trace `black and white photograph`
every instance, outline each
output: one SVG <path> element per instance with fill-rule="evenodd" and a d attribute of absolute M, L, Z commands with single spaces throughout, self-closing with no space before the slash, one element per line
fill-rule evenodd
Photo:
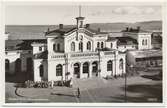
<path fill-rule="evenodd" d="M 33 103 L 45 104 L 46 103 L 67 103 L 80 104 L 89 103 L 89 105 L 103 103 L 109 104 L 116 103 L 136 103 L 140 104 L 145 103 L 163 103 L 163 71 L 163 36 L 164 38 L 163 27 L 164 20 L 163 13 L 163 5 L 160 3 L 117 3 L 107 2 L 101 3 L 91 2 L 93 3 L 68 2 L 64 3 L 56 2 L 48 4 L 28 3 L 27 2 L 18 4 L 14 3 L 6 2 L 4 8 L 5 18 L 5 29 L 4 34 L 5 38 L 4 61 L 5 70 L 4 74 L 5 80 L 4 84 L 5 92 L 4 98 L 5 104 L 16 103 L 25 103 L 33 105 Z"/>

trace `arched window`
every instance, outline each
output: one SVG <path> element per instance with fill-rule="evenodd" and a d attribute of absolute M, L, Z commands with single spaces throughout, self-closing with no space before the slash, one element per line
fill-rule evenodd
<path fill-rule="evenodd" d="M 60 44 L 58 42 L 57 47 L 57 51 L 60 51 Z"/>
<path fill-rule="evenodd" d="M 145 39 L 145 45 L 147 45 L 147 39 Z"/>
<path fill-rule="evenodd" d="M 91 42 L 89 40 L 87 43 L 87 50 L 91 50 Z"/>
<path fill-rule="evenodd" d="M 81 41 L 79 44 L 79 51 L 83 51 L 83 43 Z"/>
<path fill-rule="evenodd" d="M 53 44 L 53 51 L 56 51 L 56 44 Z"/>
<path fill-rule="evenodd" d="M 31 57 L 29 57 L 28 59 L 27 57 L 26 64 L 27 66 L 26 67 L 28 72 L 32 72 L 33 68 L 33 61 Z"/>
<path fill-rule="evenodd" d="M 104 48 L 104 45 L 102 41 L 101 44 L 101 48 Z"/>
<path fill-rule="evenodd" d="M 100 42 L 97 43 L 97 48 L 100 48 Z"/>
<path fill-rule="evenodd" d="M 119 69 L 123 70 L 123 59 L 120 59 L 119 64 Z"/>
<path fill-rule="evenodd" d="M 98 62 L 96 61 L 95 60 L 92 64 L 92 72 L 97 72 L 98 68 Z"/>
<path fill-rule="evenodd" d="M 8 71 L 10 70 L 10 61 L 7 59 L 5 59 L 5 70 Z"/>
<path fill-rule="evenodd" d="M 142 43 L 143 46 L 145 42 L 143 38 Z"/>
<path fill-rule="evenodd" d="M 83 73 L 88 73 L 89 71 L 89 66 L 88 62 L 85 62 L 83 65 Z"/>
<path fill-rule="evenodd" d="M 56 67 L 56 76 L 62 76 L 63 69 L 61 64 L 58 64 Z"/>
<path fill-rule="evenodd" d="M 112 71 L 112 61 L 110 59 L 107 63 L 107 71 Z"/>
<path fill-rule="evenodd" d="M 71 51 L 75 51 L 75 43 L 73 41 L 71 44 Z"/>
<path fill-rule="evenodd" d="M 21 63 L 21 59 L 19 57 L 15 62 L 15 72 L 21 72 L 21 68 L 22 64 Z"/>
<path fill-rule="evenodd" d="M 43 65 L 40 65 L 39 69 L 40 67 L 40 77 L 43 77 L 44 73 L 44 70 Z"/>
<path fill-rule="evenodd" d="M 112 42 L 110 45 L 111 49 L 113 46 Z"/>

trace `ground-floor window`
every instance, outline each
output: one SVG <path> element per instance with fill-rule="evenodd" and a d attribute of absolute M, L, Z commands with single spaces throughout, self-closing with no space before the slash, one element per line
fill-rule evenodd
<path fill-rule="evenodd" d="M 61 64 L 58 64 L 56 67 L 56 76 L 62 76 L 63 69 Z"/>
<path fill-rule="evenodd" d="M 112 61 L 110 59 L 107 63 L 107 71 L 112 71 L 112 67 L 113 69 L 112 65 Z"/>
<path fill-rule="evenodd" d="M 119 64 L 119 69 L 121 69 L 122 71 L 123 67 L 123 59 L 120 59 Z"/>
<path fill-rule="evenodd" d="M 83 73 L 88 73 L 89 71 L 89 66 L 88 62 L 85 62 L 83 65 Z"/>
<path fill-rule="evenodd" d="M 5 59 L 5 70 L 8 71 L 9 71 L 10 67 L 10 61 L 7 59 Z"/>
<path fill-rule="evenodd" d="M 97 72 L 98 68 L 98 63 L 96 61 L 92 63 L 92 72 Z"/>
<path fill-rule="evenodd" d="M 44 71 L 43 65 L 40 65 L 39 69 L 40 67 L 40 77 L 43 77 Z"/>
<path fill-rule="evenodd" d="M 21 59 L 18 58 L 15 62 L 15 72 L 21 72 Z"/>

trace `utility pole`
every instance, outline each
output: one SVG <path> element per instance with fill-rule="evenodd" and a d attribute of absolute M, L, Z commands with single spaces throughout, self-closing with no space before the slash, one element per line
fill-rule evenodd
<path fill-rule="evenodd" d="M 101 62 L 100 53 L 100 49 L 98 49 L 99 60 L 99 64 L 98 75 L 100 78 L 101 67 L 100 64 L 101 66 L 100 60 Z"/>

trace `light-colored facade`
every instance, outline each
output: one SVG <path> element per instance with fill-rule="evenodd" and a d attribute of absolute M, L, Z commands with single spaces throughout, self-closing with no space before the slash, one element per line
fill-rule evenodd
<path fill-rule="evenodd" d="M 84 17 L 78 17 L 76 18 L 77 22 L 77 26 L 78 27 L 67 30 L 65 27 L 64 29 L 62 24 L 61 24 L 59 29 L 53 31 L 49 31 L 46 33 L 47 43 L 46 45 L 41 44 L 37 43 L 32 44 L 33 48 L 33 52 L 36 52 L 34 60 L 34 81 L 48 80 L 49 81 L 53 80 L 56 81 L 63 80 L 67 80 L 74 77 L 78 78 L 101 77 L 122 75 L 126 73 L 126 68 L 125 63 L 126 65 L 125 53 L 123 53 L 119 51 L 114 48 L 110 48 L 110 47 L 109 43 L 113 42 L 107 42 L 108 37 L 108 33 L 98 32 L 93 32 L 93 31 L 89 29 L 88 25 L 87 24 L 85 28 L 83 24 Z M 40 50 L 42 49 L 46 49 L 41 54 Z M 107 48 L 109 50 L 103 50 Z"/>

